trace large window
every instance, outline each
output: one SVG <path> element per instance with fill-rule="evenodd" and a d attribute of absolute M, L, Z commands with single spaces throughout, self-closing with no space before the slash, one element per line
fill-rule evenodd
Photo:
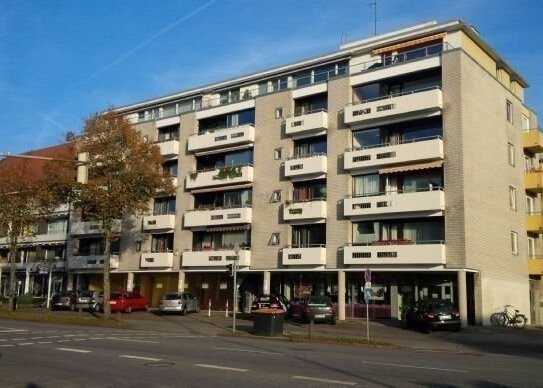
<path fill-rule="evenodd" d="M 154 205 L 153 215 L 162 215 L 175 214 L 176 208 L 176 198 L 174 197 L 167 197 L 165 198 L 155 198 Z"/>
<path fill-rule="evenodd" d="M 328 105 L 327 102 L 327 94 L 319 94 L 321 95 L 316 95 L 296 100 L 295 101 L 295 115 L 303 115 L 322 110 L 326 110 Z"/>
<path fill-rule="evenodd" d="M 228 208 L 250 206 L 252 202 L 252 189 L 247 189 L 245 190 L 239 190 L 219 192 L 215 192 L 196 194 L 195 197 L 195 208 L 198 209 L 214 208 L 221 207 Z"/>
<path fill-rule="evenodd" d="M 398 242 L 419 244 L 432 242 L 436 243 L 444 240 L 444 227 L 442 218 L 436 218 L 420 220 L 390 221 L 369 221 L 353 223 L 353 244 L 370 244 L 380 242 L 388 242 L 393 243 Z"/>
<path fill-rule="evenodd" d="M 255 120 L 255 109 L 250 109 L 246 110 L 224 115 L 212 117 L 210 118 L 199 120 L 199 133 L 204 133 L 208 131 L 212 131 L 222 129 L 239 126 L 247 124 L 254 124 Z"/>
<path fill-rule="evenodd" d="M 226 166 L 235 166 L 253 164 L 253 150 L 251 149 L 237 151 L 221 154 L 217 154 L 198 157 L 197 162 L 197 170 L 210 169 L 218 168 Z"/>
<path fill-rule="evenodd" d="M 327 141 L 325 136 L 323 137 L 319 137 L 311 138 L 295 141 L 294 146 L 294 157 L 301 157 L 310 156 L 316 154 L 326 154 L 327 150 Z"/>
<path fill-rule="evenodd" d="M 66 233 L 67 227 L 67 219 L 61 218 L 62 219 L 50 220 L 47 224 L 47 234 L 62 234 Z"/>
<path fill-rule="evenodd" d="M 179 162 L 176 160 L 166 162 L 162 165 L 163 167 L 163 172 L 167 174 L 172 177 L 177 177 L 178 173 L 178 163 Z"/>
<path fill-rule="evenodd" d="M 314 199 L 319 199 L 326 198 L 326 180 L 319 180 L 315 181 L 311 181 L 293 182 L 293 201 L 306 201 Z"/>
<path fill-rule="evenodd" d="M 311 247 L 325 245 L 326 243 L 326 224 L 315 224 L 313 225 L 296 225 L 292 226 L 292 246 L 301 248 L 306 247 Z"/>
<path fill-rule="evenodd" d="M 353 196 L 365 196 L 378 195 L 381 191 L 380 178 L 378 174 L 366 174 L 368 175 L 353 176 Z"/>
<path fill-rule="evenodd" d="M 99 238 L 90 238 L 86 239 L 79 239 L 79 249 L 76 255 L 81 256 L 99 256 L 104 254 L 104 250 L 105 246 L 103 239 Z M 116 241 L 112 242 L 110 250 L 112 254 L 119 254 L 120 243 L 117 239 Z"/>
<path fill-rule="evenodd" d="M 171 140 L 178 140 L 179 138 L 179 125 L 177 124 L 175 125 L 167 126 L 159 128 L 158 131 L 158 140 L 159 142 L 163 142 Z"/>
<path fill-rule="evenodd" d="M 164 252 L 173 252 L 173 238 L 174 236 L 172 232 L 167 234 L 156 234 L 152 235 L 151 248 L 151 252 L 155 253 Z"/>
<path fill-rule="evenodd" d="M 217 250 L 232 249 L 237 245 L 242 248 L 246 247 L 250 247 L 251 243 L 250 238 L 250 230 L 232 230 L 234 231 L 222 232 L 194 232 L 193 237 L 193 250 Z"/>

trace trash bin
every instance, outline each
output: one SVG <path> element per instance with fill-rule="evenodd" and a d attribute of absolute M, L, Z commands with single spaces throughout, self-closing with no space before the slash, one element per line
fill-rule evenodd
<path fill-rule="evenodd" d="M 284 311 L 280 309 L 267 308 L 263 309 L 260 309 L 253 312 L 253 331 L 255 335 L 262 336 L 278 336 L 283 335 Z"/>

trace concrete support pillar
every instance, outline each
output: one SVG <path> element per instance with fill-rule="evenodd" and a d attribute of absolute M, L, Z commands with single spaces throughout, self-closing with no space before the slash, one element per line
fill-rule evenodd
<path fill-rule="evenodd" d="M 127 291 L 133 291 L 134 287 L 134 273 L 132 272 L 128 272 L 127 275 Z"/>
<path fill-rule="evenodd" d="M 185 286 L 185 272 L 183 271 L 179 271 L 178 284 L 178 292 L 184 292 Z"/>
<path fill-rule="evenodd" d="M 461 321 L 462 327 L 467 327 L 467 291 L 466 274 L 466 270 L 460 270 L 457 272 L 458 294 L 458 305 Z"/>
<path fill-rule="evenodd" d="M 269 271 L 264 271 L 263 276 L 263 294 L 270 294 L 270 290 L 271 272 Z"/>
<path fill-rule="evenodd" d="M 0 295 L 3 295 L 3 291 L 2 276 L 2 268 L 0 265 Z"/>
<path fill-rule="evenodd" d="M 25 278 L 24 290 L 24 294 L 28 294 L 30 291 L 30 268 L 27 267 L 26 269 Z"/>
<path fill-rule="evenodd" d="M 401 319 L 401 315 L 399 311 L 399 301 L 398 286 L 396 285 L 391 285 L 390 287 L 390 291 L 391 313 L 391 318 L 394 318 Z"/>
<path fill-rule="evenodd" d="M 345 320 L 345 306 L 346 284 L 346 280 L 345 271 L 338 271 L 338 307 L 337 312 L 338 316 L 338 320 Z"/>
<path fill-rule="evenodd" d="M 69 291 L 73 290 L 74 280 L 74 274 L 70 273 L 68 273 L 67 278 L 67 285 L 66 289 Z"/>

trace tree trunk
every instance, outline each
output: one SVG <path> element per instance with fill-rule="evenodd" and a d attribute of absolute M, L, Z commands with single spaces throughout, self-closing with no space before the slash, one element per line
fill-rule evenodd
<path fill-rule="evenodd" d="M 104 234 L 105 242 L 104 256 L 103 275 L 103 303 L 104 319 L 109 319 L 111 316 L 110 295 L 111 291 L 110 286 L 110 267 L 111 247 L 111 243 L 110 239 L 111 235 L 111 230 L 106 230 Z"/>
<path fill-rule="evenodd" d="M 10 310 L 15 310 L 15 299 L 16 291 L 15 293 L 16 275 L 16 266 L 17 246 L 12 244 L 10 244 L 9 254 L 10 266 L 9 291 L 8 289 L 9 300 L 9 304 Z"/>

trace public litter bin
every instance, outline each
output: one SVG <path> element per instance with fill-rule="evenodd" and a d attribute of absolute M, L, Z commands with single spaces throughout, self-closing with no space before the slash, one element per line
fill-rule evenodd
<path fill-rule="evenodd" d="M 263 308 L 265 309 L 260 309 L 253 312 L 253 330 L 255 335 L 260 336 L 278 336 L 283 335 L 284 311 L 280 309 L 268 308 Z"/>

